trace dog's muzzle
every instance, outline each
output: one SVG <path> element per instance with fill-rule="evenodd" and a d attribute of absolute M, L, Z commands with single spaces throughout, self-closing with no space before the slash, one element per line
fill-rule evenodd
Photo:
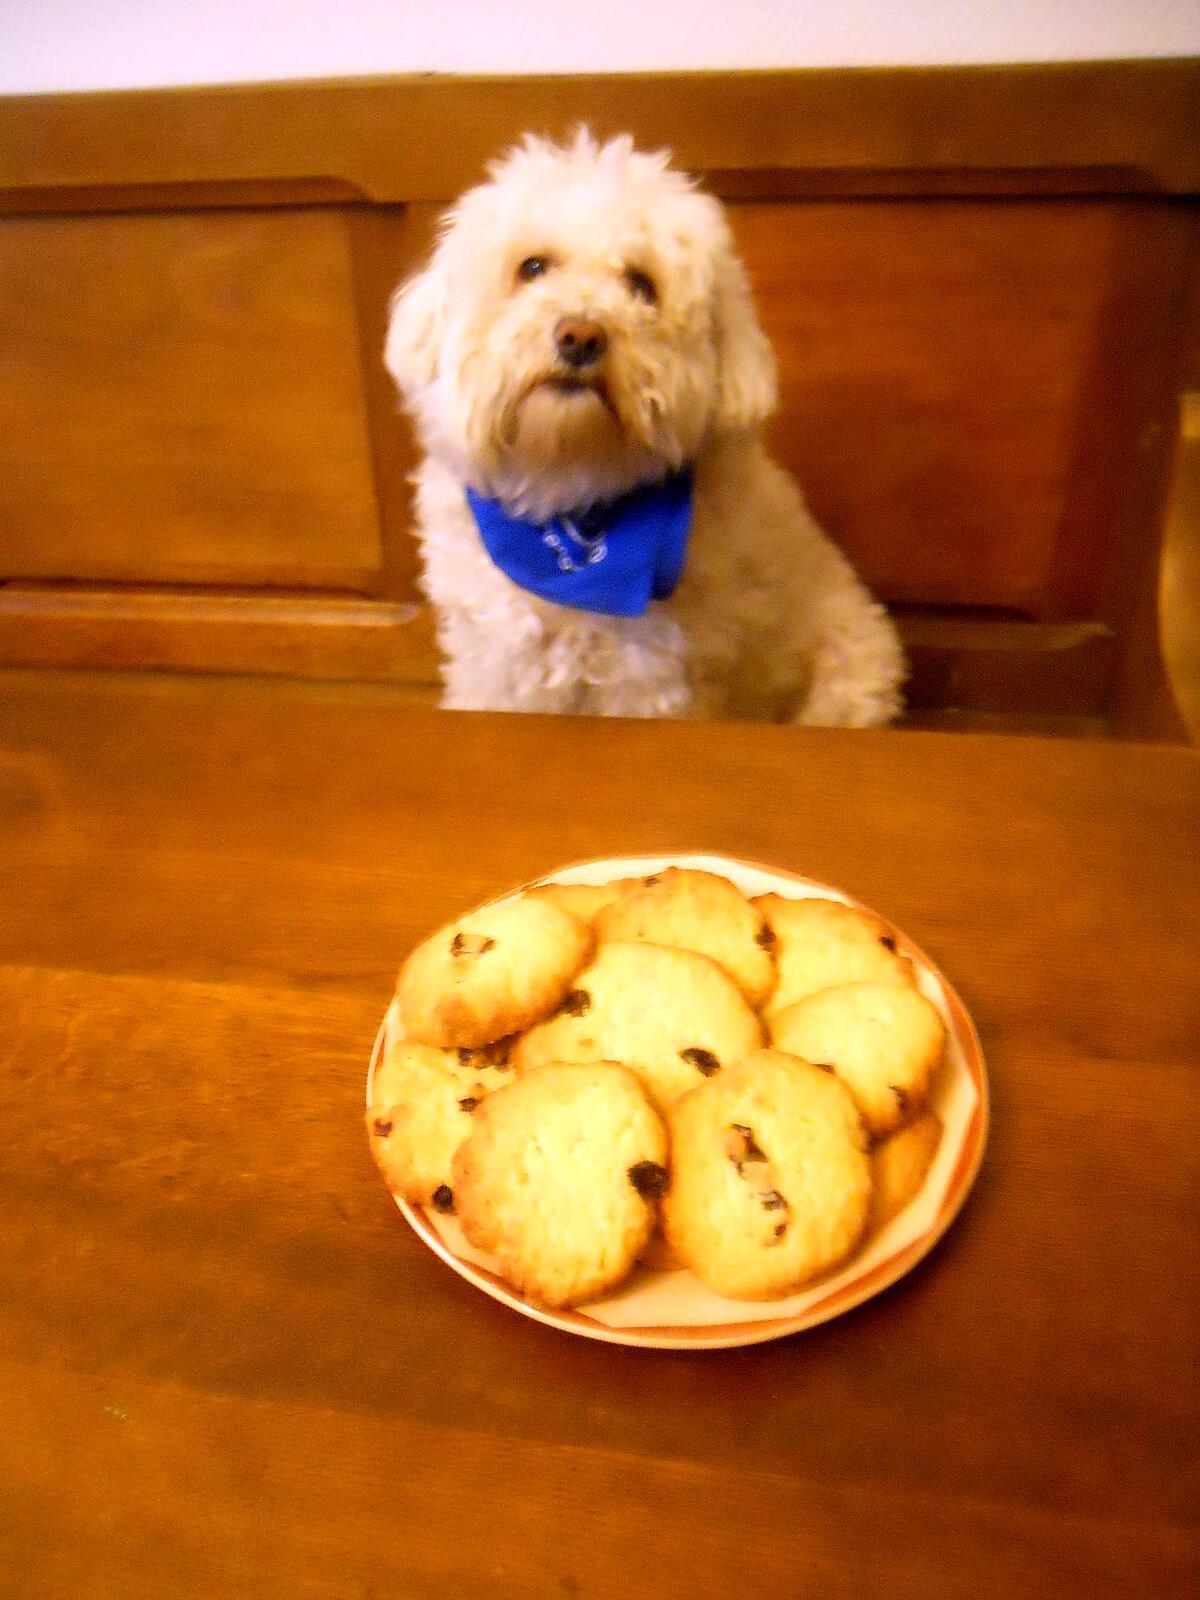
<path fill-rule="evenodd" d="M 564 317 L 557 324 L 554 331 L 554 340 L 559 359 L 574 371 L 582 371 L 595 367 L 603 359 L 608 347 L 608 337 L 603 327 L 595 321 L 581 317 Z"/>

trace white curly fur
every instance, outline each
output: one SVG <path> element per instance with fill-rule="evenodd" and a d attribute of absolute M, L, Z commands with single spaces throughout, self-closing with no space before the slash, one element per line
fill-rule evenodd
<path fill-rule="evenodd" d="M 600 146 L 585 129 L 566 148 L 529 137 L 446 215 L 430 264 L 398 289 L 392 304 L 385 360 L 417 424 L 425 456 L 415 480 L 424 587 L 436 612 L 447 707 L 639 716 L 729 715 L 853 727 L 883 723 L 897 712 L 904 662 L 893 626 L 810 516 L 795 481 L 766 455 L 758 433 L 778 400 L 774 362 L 722 209 L 658 154 L 638 153 L 627 136 Z M 687 463 L 695 474 L 695 505 L 685 572 L 674 595 L 638 618 L 616 618 L 555 606 L 516 586 L 493 565 L 478 536 L 463 486 L 500 498 L 512 511 L 544 521 L 657 481 Z M 561 373 L 552 332 L 565 315 L 598 322 L 609 338 L 598 389 L 565 394 L 550 381 Z M 536 254 L 551 268 L 529 283 L 517 277 L 519 263 Z M 658 291 L 653 301 L 630 285 L 629 268 L 647 274 Z"/>

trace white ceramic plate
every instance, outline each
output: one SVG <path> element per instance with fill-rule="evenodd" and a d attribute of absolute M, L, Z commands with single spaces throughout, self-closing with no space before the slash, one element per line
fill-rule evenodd
<path fill-rule="evenodd" d="M 835 1272 L 788 1297 L 766 1302 L 735 1301 L 719 1296 L 677 1265 L 646 1261 L 616 1291 L 575 1310 L 550 1310 L 528 1303 L 499 1276 L 492 1261 L 468 1243 L 455 1219 L 393 1197 L 417 1235 L 465 1280 L 524 1315 L 569 1333 L 613 1343 L 671 1349 L 710 1349 L 746 1345 L 778 1338 L 829 1320 L 881 1292 L 913 1268 L 946 1232 L 965 1200 L 978 1171 L 986 1141 L 988 1114 L 987 1078 L 978 1038 L 965 1006 L 925 955 L 897 928 L 897 949 L 914 961 L 920 989 L 941 1012 L 948 1029 L 946 1059 L 935 1080 L 929 1102 L 942 1121 L 944 1133 L 923 1187 L 903 1211 L 867 1238 L 851 1260 Z M 595 883 L 653 873 L 672 865 L 710 871 L 727 877 L 750 896 L 774 891 L 793 898 L 820 897 L 860 904 L 839 891 L 800 876 L 717 855 L 690 854 L 595 860 L 569 866 L 536 881 Z M 391 1031 L 402 1027 L 394 1005 L 385 1017 L 376 1039 L 367 1080 L 368 1105 L 374 1072 Z"/>

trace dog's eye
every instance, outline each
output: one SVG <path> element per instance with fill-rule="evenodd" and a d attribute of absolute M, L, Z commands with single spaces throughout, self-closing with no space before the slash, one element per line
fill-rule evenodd
<path fill-rule="evenodd" d="M 652 306 L 658 304 L 658 292 L 654 280 L 644 271 L 633 267 L 626 269 L 624 276 L 626 284 L 631 294 Z"/>
<path fill-rule="evenodd" d="M 523 259 L 517 268 L 516 277 L 521 283 L 527 283 L 546 274 L 553 264 L 550 257 L 538 255 L 533 255 Z"/>

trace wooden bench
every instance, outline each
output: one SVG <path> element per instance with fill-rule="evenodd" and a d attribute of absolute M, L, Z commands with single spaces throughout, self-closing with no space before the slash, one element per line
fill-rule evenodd
<path fill-rule="evenodd" d="M 1068 66 L 538 79 L 404 79 L 0 100 L 0 666 L 143 668 L 385 681 L 430 694 L 438 665 L 416 581 L 407 481 L 415 451 L 379 358 L 389 291 L 427 246 L 438 211 L 523 130 L 566 132 L 577 121 L 665 146 L 727 201 L 783 371 L 774 449 L 801 477 L 817 514 L 900 617 L 912 658 L 911 715 L 918 723 L 1177 736 L 1180 726 L 1160 660 L 1156 601 L 1160 552 L 1192 326 L 1190 274 L 1200 222 L 1200 63 L 1146 62 Z"/>

